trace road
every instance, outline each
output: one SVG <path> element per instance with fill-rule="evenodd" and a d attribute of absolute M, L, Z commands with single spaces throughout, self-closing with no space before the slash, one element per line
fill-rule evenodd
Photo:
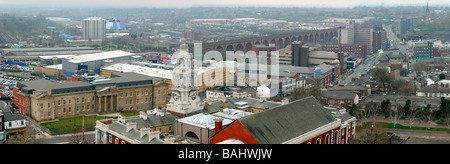
<path fill-rule="evenodd" d="M 354 78 L 359 78 L 361 74 L 367 74 L 373 66 L 375 64 L 376 64 L 379 54 L 377 53 L 375 53 L 365 60 L 353 70 L 353 72 L 348 75 L 344 76 L 344 85 L 346 85 L 351 82 L 351 79 Z"/>

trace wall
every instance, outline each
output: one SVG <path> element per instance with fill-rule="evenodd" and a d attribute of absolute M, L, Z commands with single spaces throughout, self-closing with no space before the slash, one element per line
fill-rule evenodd
<path fill-rule="evenodd" d="M 248 144 L 258 144 L 258 143 L 248 132 L 242 125 L 239 121 L 236 120 L 221 131 L 217 134 L 211 137 L 209 141 L 212 144 L 216 144 L 216 143 L 224 141 L 224 140 L 232 138 L 240 140 L 245 143 Z"/>

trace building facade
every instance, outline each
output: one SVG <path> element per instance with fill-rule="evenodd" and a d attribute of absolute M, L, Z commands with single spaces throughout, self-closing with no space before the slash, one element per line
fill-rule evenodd
<path fill-rule="evenodd" d="M 61 83 L 55 83 L 44 80 L 39 80 L 24 82 L 20 82 L 13 89 L 14 103 L 18 105 L 20 114 L 29 116 L 37 121 L 42 121 L 53 120 L 58 118 L 71 116 L 90 113 L 125 110 L 131 111 L 152 109 L 156 107 L 165 107 L 168 101 L 168 85 L 160 79 L 145 76 L 135 73 L 119 73 L 110 79 L 95 80 L 90 82 L 84 81 L 77 81 Z"/>
<path fill-rule="evenodd" d="M 292 51 L 292 63 L 291 61 L 292 66 L 299 66 L 306 67 L 308 66 L 309 58 L 309 47 L 303 45 L 303 42 L 297 41 L 295 42 L 293 42 L 291 46 L 292 48 L 291 53 Z"/>
<path fill-rule="evenodd" d="M 433 58 L 433 42 L 426 42 L 422 43 L 415 43 L 414 50 L 414 58 Z"/>
<path fill-rule="evenodd" d="M 82 24 L 83 35 L 82 36 L 84 40 L 105 40 L 106 34 L 106 20 L 98 17 L 88 17 L 90 18 L 83 19 Z"/>
<path fill-rule="evenodd" d="M 279 106 L 269 110 L 238 119 L 210 138 L 210 143 L 217 144 L 229 143 L 229 142 L 245 144 L 343 144 L 348 143 L 348 140 L 354 137 L 355 131 L 354 127 L 356 119 L 346 114 L 332 115 L 331 112 L 321 106 L 319 102 L 312 97 L 308 97 L 285 105 Z"/>

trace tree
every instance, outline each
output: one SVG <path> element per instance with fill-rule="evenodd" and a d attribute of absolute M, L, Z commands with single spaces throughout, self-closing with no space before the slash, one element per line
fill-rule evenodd
<path fill-rule="evenodd" d="M 380 110 L 381 108 L 380 112 L 385 116 L 383 117 L 387 118 L 389 117 L 389 110 L 388 110 L 390 107 L 390 100 L 388 99 L 384 100 L 381 102 Z"/>
<path fill-rule="evenodd" d="M 394 126 L 395 129 L 396 125 L 400 119 L 403 115 L 403 107 L 400 105 L 396 107 L 391 107 L 389 111 L 390 117 L 392 122 Z"/>
<path fill-rule="evenodd" d="M 444 117 L 444 119 L 447 125 L 447 129 L 450 130 L 450 100 L 448 100 L 444 97 L 441 97 L 441 102 L 439 111 L 437 111 L 437 115 L 441 118 Z"/>
<path fill-rule="evenodd" d="M 387 133 L 383 132 L 381 132 L 381 130 L 371 128 L 368 130 L 364 130 L 360 137 L 357 139 L 352 139 L 348 142 L 351 144 L 384 144 L 389 143 L 390 137 Z"/>
<path fill-rule="evenodd" d="M 387 69 L 385 68 L 376 68 L 371 70 L 371 74 L 378 83 L 379 83 L 383 86 L 384 92 L 386 92 L 386 88 L 385 86 L 390 80 L 390 75 Z"/>
<path fill-rule="evenodd" d="M 442 73 L 440 74 L 439 75 L 439 79 L 441 80 L 445 79 L 445 75 L 446 74 Z"/>
<path fill-rule="evenodd" d="M 376 125 L 375 124 L 376 119 L 375 121 L 375 119 L 378 112 L 380 108 L 378 104 L 379 103 L 370 102 L 366 104 L 367 115 L 368 117 L 372 118 L 372 126 Z"/>

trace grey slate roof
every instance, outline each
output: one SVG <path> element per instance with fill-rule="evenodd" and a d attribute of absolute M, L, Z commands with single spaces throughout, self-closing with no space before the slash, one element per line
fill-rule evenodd
<path fill-rule="evenodd" d="M 264 109 L 267 107 L 270 109 L 281 105 L 281 103 L 271 102 L 273 101 L 268 101 L 260 102 L 259 99 L 251 98 L 227 98 L 226 100 L 228 103 L 228 108 L 230 108 L 234 109 L 236 107 L 234 104 L 241 101 L 243 102 L 247 102 L 247 104 L 250 108 L 251 107 L 259 109 Z M 202 111 L 209 114 L 218 112 L 220 109 L 220 107 L 224 107 L 225 109 L 225 103 L 221 101 L 215 101 L 208 105 L 208 109 Z"/>
<path fill-rule="evenodd" d="M 437 86 L 433 85 L 428 85 L 430 86 L 427 86 L 418 90 L 418 92 L 434 93 L 450 93 L 450 88 L 441 88 Z"/>
<path fill-rule="evenodd" d="M 279 144 L 323 126 L 336 120 L 314 97 L 310 96 L 293 102 L 288 104 L 279 106 L 272 109 L 268 110 L 245 117 L 238 120 L 259 144 Z"/>
<path fill-rule="evenodd" d="M 132 118 L 132 117 L 127 118 L 126 122 L 135 122 L 136 124 L 136 129 L 133 129 L 128 132 L 126 132 L 126 125 L 122 123 L 115 121 L 109 126 L 109 130 L 113 131 L 126 137 L 132 139 L 140 141 L 143 144 L 162 144 L 164 143 L 156 139 L 148 140 L 150 138 L 146 137 L 140 137 L 140 133 L 138 129 L 146 128 L 150 128 L 160 126 L 167 125 L 171 125 L 173 124 L 175 120 L 180 118 L 179 116 L 168 113 L 167 112 L 164 116 L 152 115 L 148 115 L 148 119 L 146 120 L 141 119 L 143 118 L 136 117 Z"/>
<path fill-rule="evenodd" d="M 349 91 L 322 91 L 322 97 L 338 99 L 353 99 L 351 100 L 355 99 L 355 98 L 357 94 L 353 92 Z"/>

